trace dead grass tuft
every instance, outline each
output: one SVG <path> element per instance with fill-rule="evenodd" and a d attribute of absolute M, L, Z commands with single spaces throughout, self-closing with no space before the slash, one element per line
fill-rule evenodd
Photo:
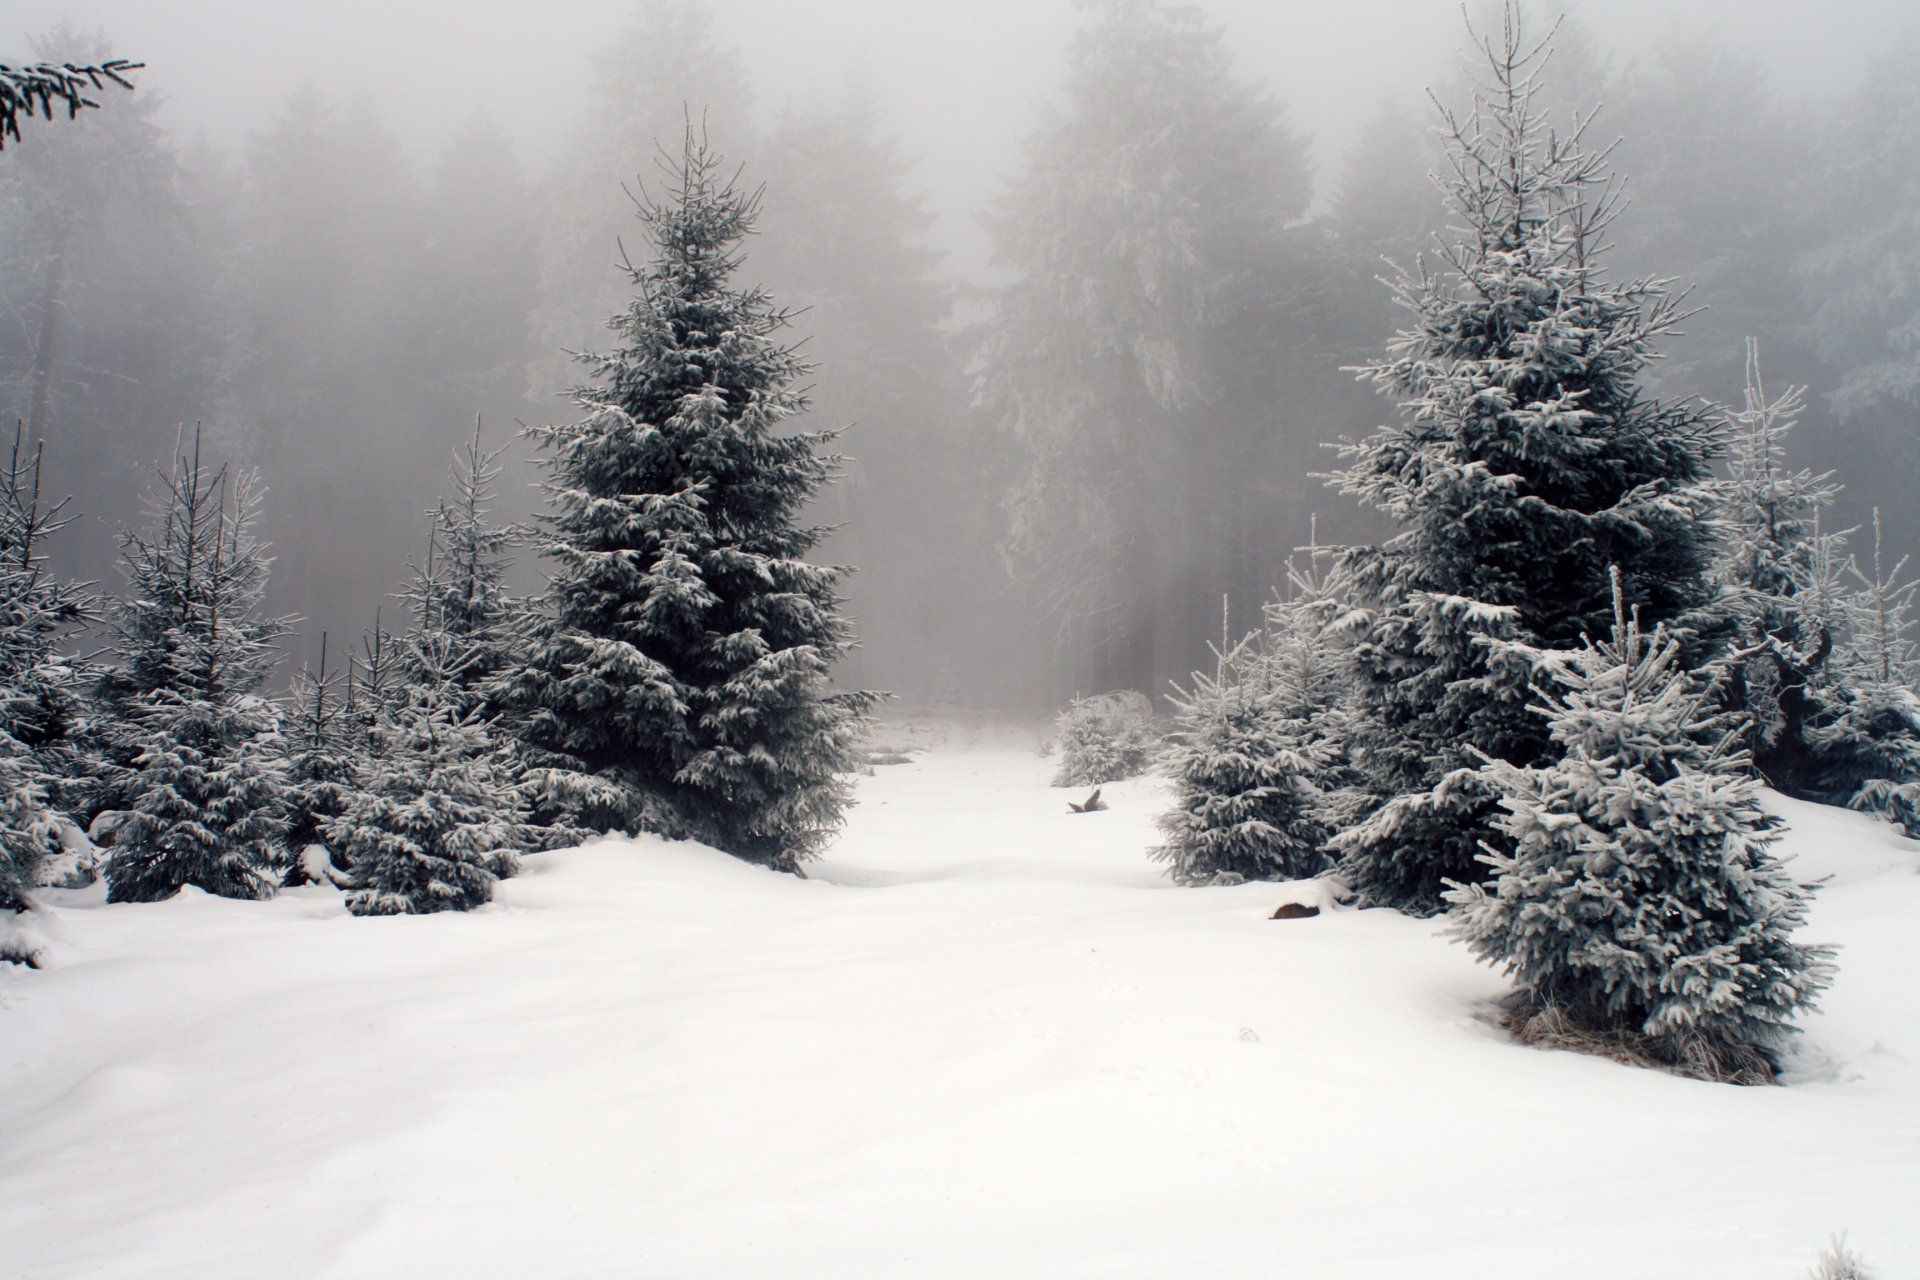
<path fill-rule="evenodd" d="M 1500 1021 L 1520 1043 L 1535 1047 L 1568 1050 L 1711 1082 L 1751 1086 L 1779 1083 L 1774 1065 L 1765 1055 L 1751 1046 L 1708 1035 L 1656 1037 L 1614 1029 L 1597 1029 L 1580 1024 L 1557 1005 L 1533 1006 L 1517 1002 L 1505 1011 Z"/>

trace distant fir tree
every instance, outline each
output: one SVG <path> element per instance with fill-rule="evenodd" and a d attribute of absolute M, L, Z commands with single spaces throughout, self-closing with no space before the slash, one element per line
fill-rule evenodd
<path fill-rule="evenodd" d="M 970 415 L 961 353 L 948 330 L 957 290 L 941 271 L 942 254 L 932 246 L 935 217 L 915 191 L 917 163 L 892 133 L 897 123 L 877 93 L 858 79 L 837 96 L 784 111 L 756 151 L 765 156 L 766 222 L 780 231 L 755 243 L 752 264 L 756 278 L 807 321 L 807 349 L 816 367 L 807 389 L 815 419 L 848 424 L 842 477 L 816 500 L 817 519 L 836 528 L 815 554 L 862 568 L 846 589 L 863 641 L 840 667 L 842 682 L 883 685 L 920 705 L 941 695 L 943 682 L 960 679 L 973 700 L 1015 700 L 1027 665 L 989 661 L 961 674 L 951 668 L 990 652 L 1023 646 L 1028 611 L 1005 590 L 999 565 L 997 513 L 988 502 L 946 502 L 953 492 L 986 493 L 1004 489 L 1009 448 Z"/>
<path fill-rule="evenodd" d="M 282 877 L 283 888 L 312 883 L 336 884 L 346 868 L 327 843 L 326 827 L 345 811 L 354 794 L 357 759 L 352 725 L 342 688 L 342 673 L 327 667 L 327 635 L 323 632 L 318 670 L 304 668 L 293 680 L 284 714 L 286 751 L 286 865 Z"/>
<path fill-rule="evenodd" d="M 1366 373 L 1401 406 L 1404 421 L 1342 446 L 1337 486 L 1395 520 L 1401 530 L 1381 545 L 1346 550 L 1339 570 L 1353 601 L 1351 657 L 1356 688 L 1355 754 L 1385 804 L 1335 841 L 1343 873 L 1364 903 L 1433 914 L 1449 881 L 1479 878 L 1478 848 L 1495 810 L 1476 752 L 1525 767 L 1548 757 L 1545 728 L 1529 713 L 1531 670 L 1492 640 L 1565 649 L 1608 628 L 1607 566 L 1618 563 L 1653 621 L 1679 620 L 1704 605 L 1713 428 L 1703 412 L 1646 399 L 1637 386 L 1659 338 L 1680 318 L 1676 301 L 1658 278 L 1613 284 L 1598 269 L 1604 233 L 1618 207 L 1604 152 L 1585 145 L 1586 118 L 1552 129 L 1537 103 L 1547 43 L 1524 38 L 1517 9 L 1509 5 L 1501 38 L 1483 43 L 1484 78 L 1465 117 L 1441 110 L 1447 152 L 1440 180 L 1456 221 L 1452 237 L 1395 285 L 1414 321 Z M 1706 653 L 1708 637 L 1679 632 L 1692 661 Z"/>
<path fill-rule="evenodd" d="M 220 896 L 260 899 L 271 895 L 284 847 L 285 755 L 277 707 L 256 692 L 277 659 L 272 643 L 288 629 L 285 621 L 257 616 L 269 569 L 264 547 L 251 534 L 262 494 L 253 478 L 202 466 L 197 437 L 193 454 L 177 462 L 153 505 L 149 529 L 121 535 L 128 594 L 111 605 L 109 618 L 117 654 L 99 690 L 111 755 L 108 785 L 129 816 L 118 829 L 106 868 L 110 902 L 158 901 L 189 885 Z"/>
<path fill-rule="evenodd" d="M 1533 710 L 1547 724 L 1557 757 L 1524 766 L 1483 755 L 1482 775 L 1503 811 L 1495 821 L 1504 843 L 1485 847 L 1491 882 L 1456 886 L 1447 896 L 1455 911 L 1450 930 L 1481 958 L 1512 975 L 1518 988 L 1511 1021 L 1524 1037 L 1588 1045 L 1719 1079 L 1755 1084 L 1773 1078 L 1796 1016 L 1832 981 L 1831 948 L 1794 943 L 1790 936 L 1806 919 L 1809 894 L 1789 877 L 1770 851 L 1780 822 L 1763 809 L 1734 715 L 1715 707 L 1713 690 L 1685 669 L 1683 645 L 1659 629 L 1648 637 L 1618 603 L 1612 638 L 1571 650 L 1505 646 L 1535 667 L 1549 686 Z"/>
<path fill-rule="evenodd" d="M 806 366 L 775 338 L 789 320 L 762 292 L 731 283 L 759 204 L 724 178 L 720 158 L 690 131 L 667 198 L 643 203 L 640 213 L 658 256 L 632 275 L 637 297 L 611 324 L 619 343 L 609 354 L 582 357 L 596 380 L 574 394 L 584 418 L 528 433 L 550 454 L 546 551 L 555 563 L 547 603 L 526 667 L 512 679 L 510 708 L 543 771 L 542 818 L 597 831 L 641 829 L 704 841 L 753 862 L 793 871 L 840 826 L 871 694 L 830 692 L 828 672 L 853 642 L 835 590 L 845 570 L 803 560 L 824 531 L 794 523 L 806 504 L 835 473 L 831 431 L 793 431 L 785 424 L 807 406 L 795 385 Z"/>
<path fill-rule="evenodd" d="M 81 700 L 75 665 L 58 650 L 64 636 L 92 617 L 93 603 L 85 588 L 52 578 L 44 554 L 45 540 L 68 522 L 62 501 L 43 505 L 40 494 L 41 449 L 23 456 L 21 432 L 16 431 L 12 448 L 0 466 L 0 913 L 27 910 L 44 859 L 58 851 L 61 829 L 68 822 L 58 796 L 76 772 L 76 714 Z"/>
<path fill-rule="evenodd" d="M 1857 569 L 1858 587 L 1847 599 L 1851 636 L 1839 659 L 1838 704 L 1830 720 L 1820 727 L 1815 739 L 1830 760 L 1828 787 L 1851 807 L 1878 814 L 1901 827 L 1907 835 L 1920 840 L 1920 647 L 1912 633 L 1920 621 L 1913 617 L 1920 582 L 1904 579 L 1906 558 L 1887 564 L 1879 509 L 1873 515 L 1874 541 L 1871 575 Z"/>
<path fill-rule="evenodd" d="M 324 828 L 350 867 L 348 909 L 355 915 L 423 914 L 448 910 L 470 910 L 491 900 L 494 882 L 518 868 L 513 848 L 526 814 L 520 786 L 504 749 L 492 740 L 477 708 L 465 704 L 465 667 L 474 661 L 476 648 L 443 630 L 415 630 L 400 645 L 401 661 L 411 674 L 408 683 L 388 701 L 371 731 L 380 749 L 364 761 L 356 791 L 343 812 Z"/>
<path fill-rule="evenodd" d="M 1899 479 L 1909 486 L 1920 472 L 1908 425 L 1920 408 L 1920 311 L 1913 306 L 1912 282 L 1920 268 L 1920 173 L 1908 160 L 1920 144 L 1920 111 L 1912 87 L 1920 68 L 1920 33 L 1911 30 L 1885 48 L 1868 66 L 1822 137 L 1824 170 L 1817 221 L 1809 230 L 1820 237 L 1810 253 L 1802 243 L 1796 260 L 1805 277 L 1808 323 L 1839 384 L 1829 397 L 1842 418 L 1862 419 L 1878 437 L 1885 461 L 1899 468 Z"/>
<path fill-rule="evenodd" d="M 1174 696 L 1175 727 L 1162 762 L 1174 785 L 1176 803 L 1157 823 L 1167 842 L 1150 852 L 1179 884 L 1197 885 L 1305 878 L 1325 867 L 1325 802 L 1317 784 L 1334 747 L 1312 734 L 1310 722 L 1298 714 L 1312 699 L 1290 682 L 1299 673 L 1262 648 L 1259 632 L 1231 645 L 1223 639 L 1212 676 L 1196 672 L 1190 685 Z"/>
<path fill-rule="evenodd" d="M 1282 376 L 1299 344 L 1287 320 L 1308 310 L 1298 303 L 1305 232 L 1294 228 L 1311 196 L 1305 148 L 1270 92 L 1240 75 L 1229 42 L 1195 6 L 1150 0 L 1110 0 L 1087 6 L 1088 23 L 1073 41 L 1058 108 L 1044 112 L 1026 143 L 1024 167 L 986 218 L 997 262 L 1014 278 L 997 292 L 976 353 L 979 402 L 1019 456 L 1005 500 L 1004 561 L 1056 634 L 1055 689 L 1162 689 L 1194 668 L 1222 593 L 1252 613 L 1271 591 L 1275 470 L 1297 477 L 1305 468 L 1271 468 L 1277 415 L 1294 416 L 1295 387 Z"/>
<path fill-rule="evenodd" d="M 575 377 L 566 353 L 592 349 L 606 317 L 627 307 L 629 283 L 613 270 L 620 236 L 631 226 L 632 204 L 611 176 L 645 173 L 659 151 L 659 139 L 678 137 L 693 103 L 714 134 L 752 144 L 753 79 L 737 51 L 722 42 L 715 6 L 705 0 L 635 0 L 628 23 L 590 56 L 584 92 L 586 105 L 570 138 L 564 139 L 536 193 L 545 198 L 537 216 L 537 304 L 529 321 L 539 350 L 529 376 L 534 394 L 560 394 Z"/>
<path fill-rule="evenodd" d="M 1728 476 L 1722 487 L 1721 544 L 1713 573 L 1734 619 L 1734 635 L 1721 667 L 1734 708 L 1747 715 L 1746 746 L 1759 773 L 1771 785 L 1796 796 L 1828 800 L 1824 785 L 1834 766 L 1817 730 L 1833 714 L 1834 680 L 1829 665 L 1845 621 L 1840 616 L 1845 594 L 1844 535 L 1823 527 L 1821 515 L 1831 510 L 1840 488 L 1830 476 L 1787 466 L 1786 440 L 1802 411 L 1804 388 L 1790 387 L 1777 397 L 1768 397 L 1761 375 L 1757 344 L 1749 338 L 1744 408 L 1730 416 Z"/>

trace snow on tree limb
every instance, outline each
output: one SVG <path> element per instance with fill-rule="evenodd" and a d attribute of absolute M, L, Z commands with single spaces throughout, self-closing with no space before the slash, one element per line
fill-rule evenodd
<path fill-rule="evenodd" d="M 81 109 L 100 105 L 86 94 L 112 84 L 128 90 L 135 88 L 125 73 L 144 68 L 145 64 L 124 59 L 111 59 L 98 64 L 38 63 L 14 67 L 0 62 L 0 150 L 8 138 L 19 141 L 21 119 L 40 115 L 51 121 L 56 103 L 65 107 L 68 119 L 77 116 Z"/>

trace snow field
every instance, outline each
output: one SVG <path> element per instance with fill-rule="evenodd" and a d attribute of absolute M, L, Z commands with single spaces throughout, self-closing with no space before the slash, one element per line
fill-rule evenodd
<path fill-rule="evenodd" d="M 1319 885 L 1176 889 L 1144 857 L 1167 792 L 1157 779 L 1107 786 L 1108 812 L 1070 817 L 1028 732 L 922 725 L 913 761 L 865 777 L 847 832 L 803 882 L 692 845 L 621 839 L 531 858 L 490 907 L 470 915 L 355 920 L 335 892 L 302 888 L 260 905 L 187 894 L 158 906 L 103 906 L 98 889 L 56 896 L 45 972 L 0 968 L 0 1234 L 21 1277 L 275 1277 L 1142 1277 L 1798 1277 L 1838 1229 L 1887 1277 L 1920 1274 L 1920 995 L 1917 850 L 1870 819 L 1782 800 L 1799 876 L 1833 875 L 1816 899 L 1809 938 L 1842 943 L 1840 978 L 1806 1033 L 1784 1089 L 1734 1089 L 1511 1044 L 1489 1019 L 1502 982 L 1426 923 L 1375 910 L 1269 922 L 1278 901 L 1315 898 Z"/>

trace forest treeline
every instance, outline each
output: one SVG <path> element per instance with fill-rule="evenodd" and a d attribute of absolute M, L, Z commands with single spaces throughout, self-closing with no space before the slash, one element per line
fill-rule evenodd
<path fill-rule="evenodd" d="M 52 550 L 64 576 L 115 586 L 118 533 L 196 423 L 210 453 L 264 477 L 258 534 L 271 548 L 270 611 L 298 617 L 282 676 L 316 657 L 319 634 L 358 635 L 428 546 L 428 510 L 478 414 L 489 446 L 508 445 L 502 514 L 522 517 L 539 503 L 518 428 L 566 417 L 572 351 L 593 348 L 625 299 L 618 255 L 632 243 L 632 200 L 693 112 L 765 199 L 743 271 L 794 311 L 811 362 L 811 424 L 844 427 L 845 479 L 825 490 L 815 517 L 838 526 L 822 554 L 860 570 L 845 582 L 862 643 L 842 669 L 848 685 L 892 689 L 910 700 L 1034 706 L 1116 687 L 1159 693 L 1205 661 L 1223 595 L 1238 618 L 1256 620 L 1317 513 L 1323 542 L 1374 537 L 1379 518 L 1316 477 L 1336 464 L 1322 443 L 1371 432 L 1393 409 L 1350 371 L 1402 325 L 1382 259 L 1413 263 L 1448 216 L 1426 173 L 1443 162 L 1425 116 L 1356 101 L 1353 145 L 1320 169 L 1287 112 L 1287 86 L 1248 78 L 1260 57 L 1194 10 L 1140 3 L 1089 10 L 1050 101 L 1036 105 L 1017 166 L 978 201 L 997 260 L 997 284 L 957 285 L 942 257 L 918 174 L 877 96 L 860 88 L 778 107 L 764 102 L 704 6 L 675 0 L 638 7 L 629 30 L 599 53 L 568 132 L 537 165 L 483 119 L 420 161 L 401 144 L 376 92 L 295 90 L 259 108 L 237 153 L 172 135 L 159 121 L 165 68 L 145 73 L 140 92 L 11 142 L 0 170 L 0 414 L 46 445 L 43 484 L 83 515 Z M 1795 460 L 1846 475 L 1839 524 L 1887 507 L 1891 548 L 1920 544 L 1900 500 L 1920 478 L 1920 324 L 1911 285 L 1920 274 L 1920 116 L 1912 89 L 1920 42 L 1892 48 L 1826 100 L 1789 99 L 1756 60 L 1706 36 L 1624 59 L 1572 25 L 1561 28 L 1550 87 L 1558 110 L 1605 103 L 1593 135 L 1623 138 L 1609 160 L 1631 182 L 1610 271 L 1674 277 L 1697 307 L 1645 380 L 1661 396 L 1738 400 L 1748 335 L 1760 340 L 1775 381 L 1809 386 Z M 115 56 L 111 36 L 64 29 L 42 35 L 37 54 L 97 63 Z M 1434 50 L 1435 97 L 1460 98 L 1445 48 Z"/>

